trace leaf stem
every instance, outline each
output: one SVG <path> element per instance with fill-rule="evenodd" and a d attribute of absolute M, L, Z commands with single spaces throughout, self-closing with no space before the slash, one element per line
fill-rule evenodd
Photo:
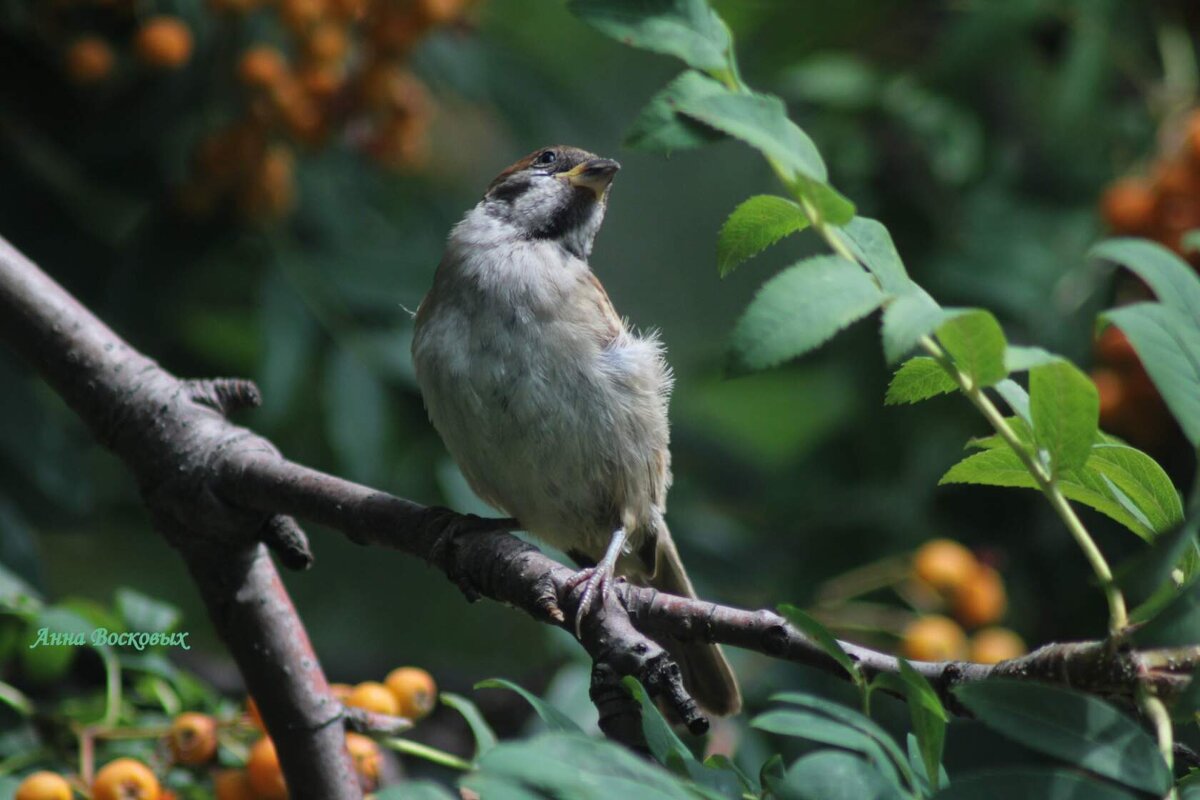
<path fill-rule="evenodd" d="M 399 738 L 382 739 L 383 744 L 390 749 L 418 757 L 442 766 L 463 771 L 470 771 L 475 767 L 472 763 L 452 754 L 411 740 Z"/>
<path fill-rule="evenodd" d="M 1109 607 L 1110 633 L 1115 636 L 1120 634 L 1129 623 L 1124 597 L 1114 582 L 1109 564 L 1050 473 L 1033 452 L 1025 446 L 994 403 L 969 376 L 961 372 L 941 347 L 929 335 L 920 339 L 920 346 L 945 369 L 967 398 L 981 413 L 1022 462 L 1078 544 L 1102 587 Z"/>
<path fill-rule="evenodd" d="M 1137 700 L 1143 712 L 1149 719 L 1154 727 L 1160 751 L 1170 773 L 1174 772 L 1173 752 L 1174 748 L 1173 735 L 1173 728 L 1168 711 L 1160 698 L 1150 693 L 1144 685 L 1139 685 Z M 1178 796 L 1177 790 L 1173 787 L 1165 797 L 1165 800 L 1177 800 Z"/>

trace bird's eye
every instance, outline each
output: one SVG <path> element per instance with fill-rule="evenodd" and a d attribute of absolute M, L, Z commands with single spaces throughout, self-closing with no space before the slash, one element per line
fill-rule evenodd
<path fill-rule="evenodd" d="M 539 166 L 547 166 L 555 163 L 557 159 L 556 154 L 552 151 L 547 150 L 538 155 L 534 163 Z"/>

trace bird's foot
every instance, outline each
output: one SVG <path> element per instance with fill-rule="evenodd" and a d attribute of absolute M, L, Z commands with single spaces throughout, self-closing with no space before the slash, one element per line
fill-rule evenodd
<path fill-rule="evenodd" d="M 582 584 L 584 588 L 576 610 L 574 630 L 577 638 L 581 638 L 582 621 L 590 610 L 598 596 L 602 607 L 606 598 L 611 584 L 614 579 L 615 568 L 627 538 L 626 529 L 620 528 L 614 532 L 604 556 L 596 566 L 582 569 L 565 582 L 569 594 Z"/>

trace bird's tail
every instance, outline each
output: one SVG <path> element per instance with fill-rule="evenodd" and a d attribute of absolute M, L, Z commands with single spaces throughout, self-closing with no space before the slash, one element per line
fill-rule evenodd
<path fill-rule="evenodd" d="M 738 683 L 720 647 L 714 643 L 691 642 L 672 642 L 666 647 L 680 666 L 685 686 L 697 702 L 709 712 L 721 716 L 736 714 L 740 710 L 742 702 Z M 692 598 L 697 597 L 669 533 L 664 529 L 659 532 L 657 566 L 656 572 L 650 584 L 661 592 Z"/>

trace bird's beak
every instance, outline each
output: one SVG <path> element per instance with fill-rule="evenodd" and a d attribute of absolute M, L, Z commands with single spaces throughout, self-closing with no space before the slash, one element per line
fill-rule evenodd
<path fill-rule="evenodd" d="M 612 181 L 616 173 L 620 168 L 620 164 L 614 160 L 605 158 L 596 158 L 585 161 L 568 171 L 560 174 L 562 178 L 568 181 L 572 186 L 586 188 L 593 191 L 597 199 L 601 198 L 605 190 Z"/>

